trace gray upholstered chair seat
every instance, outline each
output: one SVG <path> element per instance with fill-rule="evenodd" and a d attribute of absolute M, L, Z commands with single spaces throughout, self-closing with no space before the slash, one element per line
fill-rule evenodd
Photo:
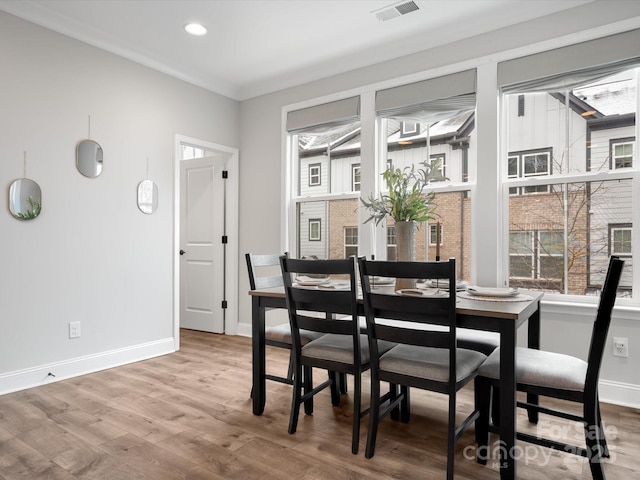
<path fill-rule="evenodd" d="M 302 347 L 301 358 L 312 358 L 333 361 L 348 364 L 353 363 L 353 338 L 348 335 L 327 334 L 313 341 Z M 361 363 L 365 364 L 369 363 L 370 359 L 368 340 L 366 335 L 360 335 L 360 351 Z M 378 348 L 382 353 L 392 348 L 394 344 L 388 342 L 378 341 Z"/>
<path fill-rule="evenodd" d="M 390 350 L 381 357 L 379 363 L 379 370 L 419 378 L 429 379 L 440 382 L 447 382 L 449 378 L 449 350 L 445 348 L 440 348 L 406 345 L 398 345 Z M 457 352 L 457 362 L 456 369 L 457 381 L 467 377 L 478 368 L 487 357 L 480 352 L 459 348 Z"/>
<path fill-rule="evenodd" d="M 289 323 L 284 323 L 265 329 L 265 339 L 286 344 L 292 344 L 291 329 Z M 319 338 L 324 334 L 304 330 L 300 330 L 300 334 L 301 340 L 303 344 L 309 343 L 311 341 Z"/>
<path fill-rule="evenodd" d="M 518 383 L 572 391 L 584 391 L 587 368 L 587 363 L 581 359 L 558 353 L 518 347 L 516 351 L 516 378 Z M 487 359 L 478 371 L 481 376 L 495 379 L 499 379 L 500 360 L 500 350 L 496 349 Z"/>

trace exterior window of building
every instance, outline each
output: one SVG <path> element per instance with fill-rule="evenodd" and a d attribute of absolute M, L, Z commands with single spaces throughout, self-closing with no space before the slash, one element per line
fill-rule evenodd
<path fill-rule="evenodd" d="M 420 132 L 420 124 L 415 122 L 401 122 L 401 137 L 404 137 L 418 135 Z"/>
<path fill-rule="evenodd" d="M 390 226 L 386 228 L 387 236 L 386 244 L 387 256 L 387 260 L 392 261 L 397 261 L 397 246 L 395 228 L 394 226 Z"/>
<path fill-rule="evenodd" d="M 626 139 L 622 140 L 611 140 L 611 149 L 612 169 L 629 168 L 633 166 L 633 162 L 635 141 L 632 139 Z"/>
<path fill-rule="evenodd" d="M 636 115 L 638 78 L 637 67 L 623 71 L 615 71 L 609 76 L 603 75 L 601 70 L 568 78 L 533 81 L 516 86 L 510 85 L 503 90 L 503 130 L 506 152 L 503 174 L 504 187 L 508 188 L 509 236 L 509 283 L 513 286 L 571 295 L 598 295 L 603 284 L 610 255 L 614 253 L 627 256 L 619 295 L 628 296 L 632 295 L 633 258 L 631 249 L 634 211 L 634 189 L 638 181 L 638 171 L 633 158 L 637 134 Z M 522 116 L 521 104 L 523 95 L 527 107 Z"/>
<path fill-rule="evenodd" d="M 309 166 L 309 186 L 317 186 L 321 185 L 321 164 L 313 164 Z"/>
<path fill-rule="evenodd" d="M 438 182 L 446 180 L 446 170 L 445 159 L 446 157 L 444 153 L 440 154 L 434 154 L 430 155 L 430 164 L 432 168 L 437 168 L 439 173 L 436 179 L 432 181 Z"/>
<path fill-rule="evenodd" d="M 358 227 L 344 227 L 344 257 L 347 258 L 351 256 L 358 256 Z"/>
<path fill-rule="evenodd" d="M 508 157 L 508 178 L 522 178 L 551 175 L 551 151 L 546 150 L 535 152 L 518 152 L 510 153 Z M 515 187 L 509 188 L 509 194 L 516 195 L 535 193 L 546 193 L 550 190 L 547 185 Z"/>
<path fill-rule="evenodd" d="M 352 191 L 360 191 L 361 187 L 361 168 L 360 164 L 355 164 L 353 165 L 352 166 Z"/>
<path fill-rule="evenodd" d="M 443 240 L 443 225 L 439 223 L 434 224 L 429 224 L 429 245 L 435 246 L 438 242 L 438 226 L 440 234 L 439 243 L 442 247 L 444 241 Z"/>
<path fill-rule="evenodd" d="M 625 225 L 613 226 L 610 227 L 610 232 L 611 254 L 621 256 L 630 256 L 632 253 L 632 229 L 630 225 Z"/>
<path fill-rule="evenodd" d="M 321 219 L 309 219 L 309 241 L 321 241 Z"/>
<path fill-rule="evenodd" d="M 520 283 L 521 286 L 538 286 L 544 288 L 552 288 L 562 279 L 564 242 L 562 233 L 549 231 L 519 231 L 510 233 L 510 266 L 512 279 L 533 280 L 534 282 Z"/>

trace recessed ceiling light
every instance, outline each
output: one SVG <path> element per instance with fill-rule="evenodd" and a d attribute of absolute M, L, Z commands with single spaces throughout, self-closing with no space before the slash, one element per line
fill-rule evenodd
<path fill-rule="evenodd" d="M 185 31 L 191 35 L 196 36 L 203 36 L 207 34 L 207 30 L 203 25 L 196 23 L 189 23 L 184 26 Z"/>

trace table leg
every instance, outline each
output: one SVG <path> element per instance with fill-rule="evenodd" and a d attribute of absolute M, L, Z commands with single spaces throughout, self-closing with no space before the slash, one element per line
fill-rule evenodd
<path fill-rule="evenodd" d="M 538 308 L 533 315 L 529 318 L 528 325 L 528 348 L 539 349 L 540 347 L 540 316 L 539 305 Z M 529 422 L 537 424 L 538 423 L 539 415 L 538 411 L 529 409 L 528 413 Z M 539 405 L 539 396 L 535 394 L 527 394 L 527 403 L 534 405 Z"/>
<path fill-rule="evenodd" d="M 255 295 L 252 299 L 252 388 L 253 415 L 262 415 L 266 401 L 266 391 L 265 364 L 266 360 L 265 333 L 265 308 L 260 305 L 260 298 Z"/>
<path fill-rule="evenodd" d="M 515 366 L 516 358 L 515 351 L 517 338 L 516 333 L 515 322 L 503 322 L 500 333 L 500 427 L 500 476 L 502 480 L 512 480 L 516 478 L 516 461 L 514 457 L 516 441 L 516 402 L 517 398 L 515 374 Z"/>

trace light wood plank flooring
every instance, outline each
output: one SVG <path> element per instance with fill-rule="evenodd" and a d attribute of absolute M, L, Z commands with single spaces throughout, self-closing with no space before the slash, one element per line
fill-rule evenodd
<path fill-rule="evenodd" d="M 331 407 L 328 391 L 316 398 L 314 416 L 301 415 L 296 435 L 287 434 L 291 390 L 289 386 L 267 381 L 267 407 L 259 418 L 251 414 L 251 350 L 250 339 L 183 331 L 180 352 L 169 355 L 0 397 L 0 479 L 105 480 L 250 479 L 336 479 L 441 479 L 445 477 L 446 397 L 412 389 L 412 419 L 408 425 L 386 419 L 380 427 L 375 458 L 364 458 L 367 427 L 366 418 L 362 429 L 359 455 L 350 454 L 351 398 L 344 395 L 341 407 Z M 605 467 L 608 480 L 640 479 L 640 410 L 602 404 L 612 457 Z M 521 443 L 523 450 L 518 466 L 520 479 L 575 480 L 591 478 L 583 459 Z M 476 463 L 472 428 L 457 444 L 456 479 L 498 480 L 496 461 L 482 467 Z M 580 438 L 581 430 L 573 425 L 542 420 L 538 428 L 561 438 Z M 268 363 L 270 372 L 285 372 L 288 358 L 285 350 L 269 348 Z M 459 398 L 460 417 L 472 407 L 472 390 L 464 389 Z M 519 419 L 521 428 L 534 431 L 523 414 Z M 364 401 L 368 403 L 368 373 L 364 382 Z"/>

